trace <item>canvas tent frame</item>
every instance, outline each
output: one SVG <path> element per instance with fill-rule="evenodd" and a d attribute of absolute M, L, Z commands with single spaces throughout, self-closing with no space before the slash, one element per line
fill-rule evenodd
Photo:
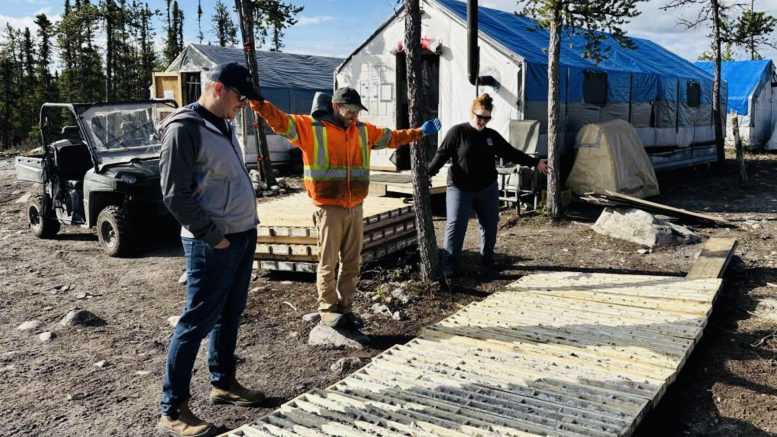
<path fill-rule="evenodd" d="M 583 58 L 583 38 L 563 36 L 561 46 L 561 135 L 564 151 L 569 153 L 577 132 L 583 125 L 619 118 L 633 123 L 646 148 L 663 152 L 654 163 L 658 169 L 715 161 L 714 130 L 712 115 L 712 76 L 684 59 L 647 40 L 634 39 L 638 52 L 622 48 L 611 38 L 603 43 L 610 52 L 610 58 L 598 64 Z M 451 126 L 468 120 L 471 101 L 478 93 L 489 92 L 495 99 L 495 109 L 490 126 L 509 139 L 511 120 L 538 120 L 542 124 L 536 154 L 545 155 L 547 150 L 547 52 L 548 34 L 529 19 L 507 12 L 479 7 L 480 75 L 490 75 L 496 79 L 495 85 L 476 88 L 467 80 L 466 27 L 466 4 L 455 0 L 422 0 L 422 37 L 436 41 L 439 45 L 439 116 L 443 123 L 442 136 Z M 369 111 L 364 118 L 383 126 L 400 127 L 395 113 L 396 95 L 383 96 L 397 80 L 396 47 L 403 41 L 404 25 L 401 9 L 381 26 L 336 69 L 336 86 L 348 85 L 366 92 Z M 604 105 L 586 102 L 584 94 L 588 85 L 586 77 L 605 75 L 606 92 Z M 384 152 L 373 152 L 373 162 L 383 165 L 387 162 Z M 696 93 L 698 106 L 689 104 L 690 90 Z"/>

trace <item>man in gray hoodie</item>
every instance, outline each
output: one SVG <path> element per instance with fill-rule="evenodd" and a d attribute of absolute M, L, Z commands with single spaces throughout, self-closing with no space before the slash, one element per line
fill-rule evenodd
<path fill-rule="evenodd" d="M 201 96 L 198 101 L 176 111 L 160 123 L 159 129 L 163 131 L 163 144 L 160 160 L 161 182 L 164 203 L 180 223 L 187 275 L 186 303 L 169 345 L 161 403 L 161 417 L 156 428 L 160 433 L 182 437 L 215 435 L 220 429 L 195 416 L 188 407 L 192 370 L 202 338 L 210 337 L 209 358 L 208 362 L 212 387 L 210 401 L 249 407 L 257 406 L 265 398 L 263 393 L 243 387 L 235 379 L 236 362 L 235 352 L 240 318 L 246 304 L 257 236 L 257 216 L 255 192 L 245 167 L 233 127 L 229 123 L 245 105 L 248 98 L 262 99 L 254 89 L 248 70 L 236 63 L 218 65 L 203 83 Z"/>

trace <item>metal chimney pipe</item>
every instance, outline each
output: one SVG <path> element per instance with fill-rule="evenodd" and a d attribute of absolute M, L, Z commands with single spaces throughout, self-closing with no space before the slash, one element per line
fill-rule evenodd
<path fill-rule="evenodd" d="M 469 82 L 473 85 L 477 85 L 479 70 L 479 58 L 478 35 L 478 4 L 477 0 L 467 0 L 467 34 L 468 44 L 467 48 L 468 64 L 468 74 Z"/>

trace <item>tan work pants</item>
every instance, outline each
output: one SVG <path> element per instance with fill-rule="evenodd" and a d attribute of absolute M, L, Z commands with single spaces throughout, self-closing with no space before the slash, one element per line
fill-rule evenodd
<path fill-rule="evenodd" d="M 318 233 L 318 259 L 317 284 L 319 311 L 346 314 L 352 312 L 352 306 L 360 271 L 363 230 L 363 210 L 361 205 L 349 209 L 337 206 L 322 206 L 317 208 L 313 215 L 313 219 Z M 339 260 L 340 266 L 337 283 L 335 277 L 335 269 Z"/>

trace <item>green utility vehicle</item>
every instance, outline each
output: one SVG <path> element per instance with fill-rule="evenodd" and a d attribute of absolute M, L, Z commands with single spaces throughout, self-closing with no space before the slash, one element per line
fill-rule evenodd
<path fill-rule="evenodd" d="M 40 128 L 43 143 L 42 152 L 34 156 L 16 157 L 16 179 L 40 183 L 43 188 L 29 199 L 26 210 L 30 229 L 38 238 L 55 238 L 62 224 L 89 228 L 96 227 L 99 241 L 107 255 L 121 257 L 134 254 L 138 248 L 136 236 L 142 224 L 172 223 L 173 219 L 162 202 L 159 165 L 161 140 L 155 129 L 156 123 L 177 108 L 174 101 L 151 100 L 113 103 L 80 104 L 46 103 L 41 107 Z"/>

